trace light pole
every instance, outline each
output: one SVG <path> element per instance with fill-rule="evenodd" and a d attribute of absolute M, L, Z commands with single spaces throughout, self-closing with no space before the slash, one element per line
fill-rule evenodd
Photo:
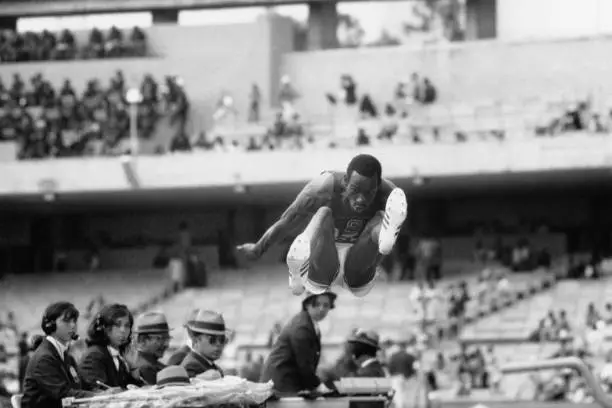
<path fill-rule="evenodd" d="M 143 99 L 143 96 L 138 88 L 129 88 L 126 94 L 126 99 L 129 104 L 130 128 L 130 135 L 131 155 L 136 156 L 139 150 L 138 129 L 138 108 Z"/>

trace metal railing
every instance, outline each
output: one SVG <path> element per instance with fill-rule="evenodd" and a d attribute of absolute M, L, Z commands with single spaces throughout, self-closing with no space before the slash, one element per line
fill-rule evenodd
<path fill-rule="evenodd" d="M 580 373 L 580 374 L 592 391 L 593 398 L 604 408 L 612 408 L 612 398 L 604 392 L 600 383 L 585 363 L 580 359 L 576 357 L 568 357 L 556 359 L 531 362 L 511 363 L 503 366 L 501 370 L 503 374 L 520 373 L 553 369 L 555 370 L 567 368 L 573 369 Z"/>

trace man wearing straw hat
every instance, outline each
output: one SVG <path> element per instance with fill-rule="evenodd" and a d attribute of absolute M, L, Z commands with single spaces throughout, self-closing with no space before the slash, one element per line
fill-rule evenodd
<path fill-rule="evenodd" d="M 223 316 L 219 313 L 207 310 L 200 310 L 194 318 L 186 323 L 188 334 L 192 343 L 192 348 L 181 364 L 186 370 L 190 378 L 197 376 L 203 373 L 207 373 L 208 378 L 214 379 L 223 377 L 223 371 L 214 363 L 221 357 L 225 347 L 228 342 L 230 331 L 226 329 Z"/>
<path fill-rule="evenodd" d="M 302 311 L 295 316 L 284 326 L 269 355 L 264 364 L 261 380 L 262 382 L 273 381 L 275 391 L 279 394 L 291 395 L 303 391 L 310 391 L 315 390 L 323 394 L 330 391 L 321 381 L 316 373 L 320 357 L 321 345 L 319 324 L 327 315 L 330 310 L 334 308 L 334 303 L 337 296 L 334 292 L 327 292 L 317 295 L 307 292 L 302 302 Z"/>
<path fill-rule="evenodd" d="M 166 316 L 160 312 L 148 312 L 142 314 L 136 319 L 134 332 L 137 336 L 136 341 L 136 357 L 133 363 L 133 368 L 137 369 L 137 375 L 145 382 L 150 385 L 156 384 L 156 374 L 166 366 L 159 361 L 163 356 L 169 345 L 170 335 L 170 329 L 167 322 Z"/>
<path fill-rule="evenodd" d="M 193 309 L 188 315 L 185 324 L 183 325 L 185 332 L 185 344 L 175 351 L 169 358 L 167 362 L 168 366 L 176 365 L 180 365 L 184 359 L 191 350 L 192 345 L 191 340 L 188 334 L 187 326 L 187 322 L 194 320 L 198 313 L 199 313 L 199 309 Z"/>
<path fill-rule="evenodd" d="M 188 375 L 186 371 L 183 367 L 179 366 L 169 366 L 157 373 L 156 380 L 156 384 L 158 388 L 162 388 L 172 386 L 185 386 L 190 385 L 190 380 Z"/>

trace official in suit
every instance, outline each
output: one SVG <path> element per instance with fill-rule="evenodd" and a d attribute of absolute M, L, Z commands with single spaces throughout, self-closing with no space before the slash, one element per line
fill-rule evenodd
<path fill-rule="evenodd" d="M 193 309 L 189 314 L 184 325 L 183 325 L 185 332 L 186 336 L 186 343 L 176 350 L 169 358 L 167 362 L 167 366 L 180 365 L 184 359 L 190 351 L 192 347 L 191 340 L 188 333 L 187 324 L 190 321 L 194 320 L 198 313 L 199 313 L 199 309 Z"/>
<path fill-rule="evenodd" d="M 124 357 L 125 350 L 131 342 L 131 335 L 133 324 L 133 316 L 125 305 L 111 304 L 103 307 L 90 323 L 87 334 L 87 348 L 79 365 L 79 371 L 87 386 L 95 390 L 104 390 L 108 388 L 115 388 L 126 389 L 128 384 L 140 385 L 144 383 L 134 377 Z"/>
<path fill-rule="evenodd" d="M 62 399 L 67 397 L 84 398 L 91 397 L 95 393 L 84 390 L 83 384 L 76 368 L 76 363 L 67 351 L 70 342 L 78 337 L 77 333 L 77 322 L 79 313 L 73 304 L 66 302 L 56 302 L 47 307 L 42 318 L 41 327 L 46 336 L 31 356 L 26 368 L 21 404 L 22 408 L 62 408 Z"/>
<path fill-rule="evenodd" d="M 207 379 L 215 379 L 224 377 L 223 370 L 214 363 L 221 357 L 225 347 L 229 340 L 230 331 L 226 329 L 223 316 L 217 312 L 205 310 L 201 310 L 186 324 L 188 333 L 192 343 L 192 347 L 190 351 L 182 361 L 181 366 L 185 368 L 190 378 L 204 374 Z"/>
<path fill-rule="evenodd" d="M 316 374 L 321 352 L 321 344 L 319 324 L 334 306 L 337 295 L 332 292 L 326 292 L 317 296 L 308 292 L 302 302 L 302 311 L 293 317 L 283 328 L 264 364 L 261 378 L 261 382 L 273 381 L 275 391 L 279 394 L 291 395 L 306 390 L 317 390 L 322 393 L 330 392 L 328 388 L 324 385 Z"/>
<path fill-rule="evenodd" d="M 157 373 L 166 367 L 159 360 L 168 348 L 170 339 L 170 329 L 165 314 L 158 312 L 148 312 L 140 315 L 136 320 L 134 329 L 134 333 L 137 337 L 136 346 L 136 355 L 132 364 L 132 368 L 136 370 L 138 378 L 150 385 L 155 385 L 156 381 Z"/>
<path fill-rule="evenodd" d="M 357 377 L 387 377 L 387 373 L 382 364 L 377 358 L 377 354 L 380 349 L 379 333 L 359 329 L 348 338 L 348 345 L 349 352 L 357 368 L 354 374 Z"/>

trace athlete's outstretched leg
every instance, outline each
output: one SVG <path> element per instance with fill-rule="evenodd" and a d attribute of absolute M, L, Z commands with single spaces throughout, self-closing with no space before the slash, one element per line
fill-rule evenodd
<path fill-rule="evenodd" d="M 324 293 L 331 285 L 339 272 L 339 264 L 337 251 L 335 246 L 334 225 L 331 208 L 322 206 L 315 214 L 303 232 L 293 242 L 287 256 L 287 263 L 290 275 L 289 280 L 290 287 L 294 295 L 300 295 L 306 289 L 315 294 Z"/>
<path fill-rule="evenodd" d="M 391 252 L 402 225 L 407 215 L 407 205 L 405 195 L 402 190 L 395 188 L 389 196 L 384 213 L 380 211 L 369 221 L 356 243 L 350 248 L 344 266 L 344 280 L 349 290 L 357 296 L 365 296 L 373 287 L 376 277 L 376 270 L 383 255 L 387 255 Z"/>

